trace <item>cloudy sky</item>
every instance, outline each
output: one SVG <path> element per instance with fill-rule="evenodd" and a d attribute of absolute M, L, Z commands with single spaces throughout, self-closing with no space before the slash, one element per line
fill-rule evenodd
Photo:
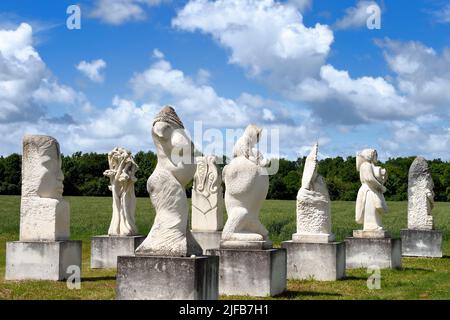
<path fill-rule="evenodd" d="M 153 149 L 149 128 L 155 113 L 165 104 L 172 104 L 192 134 L 195 122 L 220 131 L 243 128 L 251 122 L 268 129 L 279 131 L 281 156 L 293 159 L 306 153 L 314 142 L 319 141 L 322 156 L 354 155 L 357 150 L 367 147 L 377 148 L 381 158 L 415 155 L 450 160 L 450 4 L 444 0 L 407 1 L 251 0 L 108 0 L 78 1 L 81 11 L 81 29 L 68 29 L 66 9 L 73 1 L 32 0 L 0 1 L 0 155 L 21 151 L 21 140 L 24 133 L 49 134 L 59 139 L 63 152 L 90 151 L 105 152 L 116 146 L 123 146 L 133 151 Z M 381 11 L 381 29 L 369 29 L 367 8 L 377 4 Z M 201 137 L 201 150 L 208 149 L 208 137 Z"/>

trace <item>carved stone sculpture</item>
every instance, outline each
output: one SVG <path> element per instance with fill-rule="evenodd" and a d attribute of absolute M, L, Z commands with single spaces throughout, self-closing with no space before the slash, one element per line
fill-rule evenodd
<path fill-rule="evenodd" d="M 413 162 L 409 170 L 408 185 L 408 229 L 415 229 L 430 230 L 434 229 L 433 218 L 431 212 L 434 205 L 434 195 L 433 188 L 434 186 L 429 167 L 427 161 L 422 157 L 417 157 Z"/>
<path fill-rule="evenodd" d="M 375 165 L 377 162 L 377 151 L 373 149 L 365 149 L 357 154 L 356 161 L 356 167 L 360 174 L 360 180 L 362 184 L 358 192 L 356 203 L 356 215 L 355 219 L 358 224 L 363 224 L 363 230 L 358 230 L 354 232 L 354 237 L 385 237 L 387 233 L 383 230 L 382 219 L 382 215 L 389 211 L 383 194 L 386 190 L 384 184 L 387 179 L 387 173 L 385 169 Z"/>
<path fill-rule="evenodd" d="M 172 107 L 166 105 L 154 119 L 152 127 L 152 137 L 155 144 L 158 162 L 152 174 L 147 181 L 147 189 L 156 212 L 154 223 L 147 237 L 136 250 L 136 254 L 141 255 L 181 256 L 202 255 L 202 249 L 193 237 L 188 228 L 189 209 L 185 189 L 186 185 L 192 180 L 196 169 L 193 153 L 194 149 L 193 144 L 186 134 L 183 124 Z"/>
<path fill-rule="evenodd" d="M 59 144 L 55 138 L 49 136 L 37 135 L 26 135 L 23 139 L 22 180 L 22 188 L 20 220 L 20 241 L 44 241 L 67 240 L 70 236 L 70 211 L 69 204 L 62 198 L 64 177 L 61 168 L 61 157 Z"/>
<path fill-rule="evenodd" d="M 196 157 L 197 168 L 194 177 L 192 192 L 192 230 L 199 231 L 218 231 L 223 229 L 223 206 L 222 179 L 216 164 L 216 157 L 214 156 Z"/>
<path fill-rule="evenodd" d="M 302 179 L 302 185 L 297 195 L 297 233 L 293 235 L 293 241 L 319 243 L 325 243 L 334 240 L 334 236 L 331 231 L 331 224 L 330 201 L 328 190 L 325 182 L 322 176 L 317 173 L 318 167 L 317 152 L 318 154 L 318 144 L 315 144 L 307 158 L 305 164 Z"/>
<path fill-rule="evenodd" d="M 261 207 L 266 197 L 269 186 L 269 180 L 265 166 L 269 163 L 260 153 L 255 151 L 254 147 L 259 141 L 261 130 L 255 126 L 249 125 L 245 131 L 243 136 L 237 142 L 235 148 L 234 157 L 230 163 L 224 167 L 223 173 L 223 177 L 225 184 L 225 204 L 228 216 L 222 235 L 221 248 L 262 248 L 271 247 L 271 243 L 268 237 L 268 231 L 262 224 L 259 219 L 259 215 Z"/>
<path fill-rule="evenodd" d="M 104 172 L 104 175 L 110 178 L 110 184 L 109 188 L 112 192 L 113 201 L 112 208 L 112 218 L 109 229 L 108 235 L 113 236 L 130 236 L 137 235 L 138 231 L 135 222 L 135 215 L 136 201 L 134 184 L 138 180 L 135 176 L 138 167 L 133 158 L 131 152 L 123 148 L 114 148 L 108 155 L 109 169 Z"/>

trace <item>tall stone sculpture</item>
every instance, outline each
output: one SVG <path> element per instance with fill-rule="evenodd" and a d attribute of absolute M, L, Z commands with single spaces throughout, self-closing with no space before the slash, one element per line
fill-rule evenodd
<path fill-rule="evenodd" d="M 360 174 L 361 186 L 358 192 L 356 203 L 356 217 L 355 219 L 358 224 L 363 224 L 363 228 L 362 232 L 358 231 L 353 232 L 355 236 L 370 237 L 383 237 L 386 235 L 382 224 L 382 215 L 389 211 L 383 194 L 386 190 L 384 184 L 387 179 L 387 173 L 385 169 L 375 165 L 377 162 L 377 151 L 373 149 L 365 149 L 357 154 L 356 161 L 357 170 Z"/>
<path fill-rule="evenodd" d="M 216 156 L 206 156 L 204 157 L 197 157 L 196 160 L 197 166 L 192 189 L 192 230 L 199 231 L 218 231 L 223 229 L 223 206 L 222 181 L 220 173 L 216 165 Z"/>
<path fill-rule="evenodd" d="M 408 229 L 431 230 L 434 228 L 433 219 L 431 212 L 434 205 L 434 194 L 433 190 L 434 186 L 429 167 L 427 161 L 422 157 L 417 157 L 413 162 L 409 170 L 408 183 Z"/>
<path fill-rule="evenodd" d="M 249 125 L 240 139 L 236 142 L 233 152 L 233 158 L 229 164 L 224 167 L 222 176 L 225 184 L 225 205 L 228 215 L 228 219 L 224 227 L 220 248 L 208 250 L 209 253 L 220 255 L 220 293 L 227 295 L 244 295 L 263 296 L 279 294 L 286 289 L 286 253 L 284 249 L 272 249 L 272 243 L 268 236 L 268 232 L 260 220 L 259 214 L 269 188 L 269 179 L 266 167 L 271 163 L 255 148 L 261 137 L 262 130 L 254 125 Z"/>
<path fill-rule="evenodd" d="M 225 184 L 225 204 L 228 216 L 222 235 L 222 248 L 270 248 L 272 244 L 268 237 L 268 231 L 260 221 L 259 214 L 263 203 L 267 195 L 269 186 L 269 180 L 266 167 L 269 163 L 259 151 L 255 151 L 255 146 L 259 141 L 260 135 L 262 130 L 253 125 L 249 125 L 246 129 L 243 136 L 238 140 L 233 151 L 234 157 L 230 163 L 224 167 L 223 173 L 223 177 Z"/>
<path fill-rule="evenodd" d="M 434 229 L 434 223 L 432 214 L 432 210 L 434 205 L 434 194 L 433 190 L 434 186 L 429 166 L 426 160 L 422 157 L 417 157 L 410 166 L 408 180 L 408 229 L 401 230 L 402 246 L 402 252 L 404 256 L 442 257 L 442 232 Z"/>
<path fill-rule="evenodd" d="M 102 174 L 110 179 L 110 184 L 109 188 L 112 192 L 112 217 L 109 229 L 107 235 L 94 236 L 91 241 L 91 268 L 117 268 L 117 256 L 133 254 L 136 248 L 141 244 L 145 237 L 138 235 L 138 231 L 135 222 L 135 217 L 136 201 L 134 184 L 138 180 L 135 176 L 138 167 L 133 158 L 132 153 L 124 148 L 117 147 L 108 153 L 108 160 L 109 168 Z"/>
<path fill-rule="evenodd" d="M 68 240 L 70 236 L 70 211 L 69 204 L 62 198 L 64 177 L 61 168 L 61 156 L 59 144 L 54 137 L 39 135 L 26 135 L 23 139 L 22 174 L 22 190 L 20 216 L 20 241 L 7 243 L 7 262 L 5 278 L 9 280 L 36 279 L 61 280 L 67 277 L 66 268 L 70 265 L 81 266 L 81 242 Z"/>
<path fill-rule="evenodd" d="M 192 195 L 192 233 L 202 248 L 204 253 L 209 249 L 218 248 L 220 243 L 222 233 L 224 216 L 223 215 L 224 205 L 222 184 L 221 173 L 218 169 L 215 156 L 202 156 L 196 158 L 197 167 L 193 182 Z"/>
<path fill-rule="evenodd" d="M 137 234 L 137 228 L 135 224 L 135 215 L 136 201 L 134 185 L 137 180 L 135 174 L 138 169 L 138 167 L 129 151 L 123 148 L 116 148 L 108 153 L 108 157 L 109 169 L 104 172 L 105 176 L 109 177 L 110 181 L 109 189 L 112 191 L 113 199 L 113 209 L 112 218 L 108 233 L 111 236 L 129 236 Z"/>
<path fill-rule="evenodd" d="M 328 190 L 324 178 L 318 172 L 318 144 L 316 143 L 312 148 L 305 162 L 302 178 L 302 184 L 297 196 L 297 233 L 293 234 L 292 241 L 286 241 L 282 243 L 282 247 L 287 249 L 287 270 L 288 278 L 293 279 L 308 279 L 313 278 L 316 280 L 333 281 L 341 278 L 345 276 L 345 246 L 343 242 L 334 242 L 334 235 L 331 230 L 331 219 L 330 200 Z"/>
<path fill-rule="evenodd" d="M 70 236 L 70 211 L 69 204 L 62 198 L 64 177 L 61 168 L 61 159 L 59 143 L 54 138 L 47 136 L 36 136 L 26 135 L 23 141 L 22 178 L 21 216 L 20 223 L 20 241 L 44 241 L 67 240 Z"/>
<path fill-rule="evenodd" d="M 194 146 L 184 130 L 184 126 L 173 108 L 167 105 L 155 117 L 152 127 L 152 137 L 155 145 L 158 162 L 152 174 L 147 181 L 147 189 L 156 212 L 153 225 L 147 237 L 136 250 L 133 256 L 118 256 L 117 293 L 117 299 L 218 299 L 218 257 L 212 256 L 202 256 L 202 249 L 192 235 L 188 227 L 189 208 L 185 190 L 186 185 L 192 180 L 196 169 L 194 158 Z"/>
<path fill-rule="evenodd" d="M 401 240 L 396 238 L 391 238 L 387 232 L 383 229 L 382 220 L 382 216 L 389 211 L 383 194 L 386 190 L 384 185 L 387 179 L 387 173 L 385 169 L 376 165 L 378 161 L 377 151 L 373 149 L 364 149 L 356 155 L 356 168 L 360 175 L 361 185 L 357 195 L 355 214 L 355 219 L 358 224 L 363 224 L 363 230 L 353 230 L 353 237 L 346 238 L 346 268 L 363 268 L 375 265 L 381 268 L 397 268 L 401 267 Z"/>
<path fill-rule="evenodd" d="M 331 223 L 330 200 L 328 190 L 325 182 L 322 176 L 317 173 L 318 167 L 317 152 L 318 154 L 318 144 L 315 144 L 307 158 L 305 164 L 302 179 L 302 184 L 297 196 L 297 233 L 293 235 L 293 240 L 301 242 L 314 242 L 312 243 L 322 242 L 326 243 L 334 240 L 334 236 L 331 231 Z"/>

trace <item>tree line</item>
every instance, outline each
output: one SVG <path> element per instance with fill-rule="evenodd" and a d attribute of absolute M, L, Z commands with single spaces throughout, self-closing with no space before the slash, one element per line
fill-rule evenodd
<path fill-rule="evenodd" d="M 112 193 L 108 189 L 109 179 L 103 176 L 103 172 L 108 168 L 107 154 L 77 152 L 71 155 L 62 155 L 62 168 L 64 175 L 64 195 L 77 196 L 108 196 Z M 326 180 L 331 199 L 338 200 L 354 201 L 360 186 L 359 175 L 356 169 L 356 157 L 337 157 L 319 160 L 319 172 Z M 276 175 L 270 176 L 270 184 L 267 199 L 295 199 L 301 184 L 301 179 L 306 157 L 295 160 L 279 159 L 279 169 Z M 388 179 L 386 185 L 387 191 L 385 195 L 387 200 L 403 201 L 407 199 L 408 170 L 415 157 L 400 157 L 381 162 L 381 165 L 388 170 Z M 18 153 L 4 157 L 0 157 L 0 194 L 7 195 L 20 195 L 21 189 L 21 157 Z M 450 163 L 438 159 L 429 161 L 435 186 L 435 201 L 450 201 Z M 142 197 L 147 197 L 146 182 L 156 166 L 157 160 L 155 153 L 140 151 L 134 155 L 135 160 L 139 167 L 136 176 L 138 180 L 135 185 L 136 195 Z M 191 184 L 187 188 L 188 197 L 190 195 Z"/>

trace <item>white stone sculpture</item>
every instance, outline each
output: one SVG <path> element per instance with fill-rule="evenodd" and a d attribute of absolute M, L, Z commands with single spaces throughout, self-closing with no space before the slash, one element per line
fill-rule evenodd
<path fill-rule="evenodd" d="M 193 144 L 186 134 L 183 124 L 172 107 L 166 106 L 155 117 L 152 128 L 152 137 L 155 144 L 158 162 L 152 174 L 147 181 L 147 189 L 156 212 L 154 223 L 147 237 L 136 250 L 136 254 L 141 255 L 181 256 L 202 255 L 202 249 L 192 235 L 188 227 L 189 208 L 185 191 L 186 185 L 192 180 L 196 170 L 196 165 L 194 159 L 194 148 Z"/>
<path fill-rule="evenodd" d="M 426 160 L 422 157 L 417 157 L 413 162 L 409 170 L 408 183 L 408 229 L 432 230 L 434 229 L 433 218 L 431 212 L 434 205 L 434 194 L 433 190 L 434 186 L 429 166 Z"/>
<path fill-rule="evenodd" d="M 221 248 L 268 248 L 273 246 L 268 238 L 268 231 L 261 223 L 259 217 L 260 210 L 268 192 L 269 184 L 269 180 L 266 168 L 270 161 L 264 159 L 261 153 L 255 151 L 255 146 L 259 141 L 261 130 L 253 125 L 249 125 L 246 129 L 243 136 L 238 141 L 234 149 L 234 157 L 230 163 L 224 167 L 222 176 L 225 183 L 225 204 L 228 216 L 222 235 Z"/>
<path fill-rule="evenodd" d="M 138 180 L 135 176 L 138 167 L 133 158 L 131 152 L 123 148 L 115 148 L 108 154 L 109 169 L 104 172 L 104 175 L 110 178 L 110 184 L 109 188 L 112 192 L 113 201 L 112 208 L 112 218 L 108 232 L 109 236 L 130 236 L 137 235 L 138 231 L 135 222 L 135 217 L 136 201 L 134 184 Z"/>
<path fill-rule="evenodd" d="M 326 243 L 334 240 L 334 236 L 331 231 L 331 224 L 330 201 L 328 190 L 323 177 L 317 173 L 318 167 L 318 162 L 317 158 L 318 150 L 317 142 L 313 147 L 310 153 L 306 159 L 302 179 L 302 185 L 297 194 L 297 233 L 293 234 L 292 241 L 318 243 Z"/>
<path fill-rule="evenodd" d="M 59 144 L 55 138 L 49 136 L 37 135 L 26 135 L 23 139 L 22 174 L 22 191 L 20 215 L 20 241 L 44 241 L 67 240 L 70 236 L 70 211 L 69 204 L 62 198 L 64 177 L 61 168 L 61 157 Z"/>
<path fill-rule="evenodd" d="M 376 165 L 377 161 L 377 151 L 373 149 L 365 149 L 357 154 L 356 161 L 356 167 L 360 174 L 360 180 L 362 184 L 358 192 L 356 203 L 356 215 L 355 219 L 358 224 L 363 224 L 363 230 L 354 230 L 354 237 L 385 237 L 387 233 L 383 230 L 382 219 L 382 215 L 389 211 L 383 194 L 386 190 L 384 184 L 387 179 L 387 173 L 385 169 Z"/>
<path fill-rule="evenodd" d="M 223 209 L 224 204 L 223 200 L 222 181 L 220 173 L 216 165 L 216 157 L 213 156 L 196 157 L 197 168 L 194 177 L 192 192 L 192 230 L 197 231 L 220 231 L 223 227 Z"/>

